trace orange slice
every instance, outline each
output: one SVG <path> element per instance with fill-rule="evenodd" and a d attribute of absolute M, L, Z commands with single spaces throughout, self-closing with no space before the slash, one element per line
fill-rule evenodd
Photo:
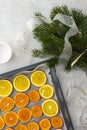
<path fill-rule="evenodd" d="M 4 120 L 6 124 L 6 125 L 11 126 L 15 126 L 17 124 L 18 120 L 18 116 L 15 112 L 11 111 L 7 112 L 4 116 Z"/>
<path fill-rule="evenodd" d="M 21 107 L 25 107 L 29 102 L 29 98 L 26 94 L 22 93 L 17 93 L 14 98 L 14 103 L 15 101 L 16 106 Z"/>
<path fill-rule="evenodd" d="M 5 125 L 4 120 L 1 115 L 0 118 L 0 129 L 3 129 Z"/>
<path fill-rule="evenodd" d="M 27 128 L 29 129 L 27 130 L 39 130 L 39 125 L 35 122 L 31 122 L 29 123 Z"/>
<path fill-rule="evenodd" d="M 31 112 L 29 108 L 21 108 L 18 112 L 18 114 L 20 121 L 24 122 L 28 122 L 31 118 L 32 113 Z"/>
<path fill-rule="evenodd" d="M 41 118 L 42 112 L 42 108 L 39 106 L 33 106 L 31 110 L 33 117 L 39 118 L 40 116 Z"/>
<path fill-rule="evenodd" d="M 54 116 L 51 120 L 51 123 L 54 128 L 61 128 L 63 125 L 63 119 L 61 117 L 57 116 L 55 118 Z"/>
<path fill-rule="evenodd" d="M 42 106 L 42 110 L 44 114 L 45 115 L 51 117 L 52 117 L 58 114 L 59 110 L 59 109 L 58 105 L 56 101 L 52 99 L 48 99 L 44 101 L 43 100 Z"/>
<path fill-rule="evenodd" d="M 27 130 L 27 129 L 26 125 L 22 124 L 18 124 L 16 127 L 16 130 Z"/>
<path fill-rule="evenodd" d="M 8 97 L 3 97 L 5 98 L 2 98 L 0 102 L 0 106 L 2 111 L 7 111 L 11 110 L 14 106 L 14 102 L 12 98 Z"/>
<path fill-rule="evenodd" d="M 6 128 L 6 130 L 14 130 L 11 128 Z"/>
<path fill-rule="evenodd" d="M 41 129 L 45 130 L 49 130 L 51 128 L 51 124 L 49 120 L 47 119 L 43 119 L 40 121 L 40 125 Z"/>
<path fill-rule="evenodd" d="M 30 101 L 35 102 L 39 101 L 40 99 L 40 95 L 38 91 L 36 90 L 31 90 L 29 93 L 29 97 Z"/>
<path fill-rule="evenodd" d="M 47 78 L 45 73 L 43 71 L 39 70 L 35 71 L 31 74 L 30 80 L 31 79 L 32 84 L 38 87 L 39 87 L 43 86 L 46 82 Z"/>
<path fill-rule="evenodd" d="M 40 94 L 43 98 L 48 99 L 52 97 L 54 92 L 53 87 L 51 85 L 47 84 L 43 85 L 45 86 L 40 87 L 39 92 Z"/>
<path fill-rule="evenodd" d="M 30 85 L 30 81 L 28 77 L 24 75 L 18 75 L 14 78 L 13 82 L 14 88 L 19 92 L 24 92 L 29 89 Z"/>
<path fill-rule="evenodd" d="M 11 94 L 13 87 L 10 81 L 6 80 L 0 80 L 0 96 L 3 97 L 9 96 Z"/>

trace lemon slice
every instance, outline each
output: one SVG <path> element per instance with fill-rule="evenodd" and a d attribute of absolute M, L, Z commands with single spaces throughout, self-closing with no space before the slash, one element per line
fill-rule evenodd
<path fill-rule="evenodd" d="M 44 98 L 47 99 L 51 98 L 53 95 L 53 87 L 51 85 L 47 84 L 43 86 L 39 89 L 39 91 L 40 95 Z"/>
<path fill-rule="evenodd" d="M 28 77 L 24 75 L 18 75 L 14 78 L 13 82 L 14 88 L 19 92 L 23 92 L 29 89 L 30 85 L 30 81 Z"/>
<path fill-rule="evenodd" d="M 41 87 L 42 86 L 46 83 L 46 79 L 47 79 L 46 75 L 43 71 L 39 70 L 38 70 L 36 71 L 35 71 L 32 73 L 30 78 L 33 85 L 38 86 L 36 87 Z"/>
<path fill-rule="evenodd" d="M 0 80 L 0 96 L 3 97 L 9 96 L 11 94 L 13 87 L 10 81 L 6 80 Z"/>
<path fill-rule="evenodd" d="M 42 104 L 42 108 L 44 115 L 51 117 L 52 117 L 58 114 L 59 110 L 57 102 L 52 99 L 47 99 L 49 100 L 45 100 Z"/>

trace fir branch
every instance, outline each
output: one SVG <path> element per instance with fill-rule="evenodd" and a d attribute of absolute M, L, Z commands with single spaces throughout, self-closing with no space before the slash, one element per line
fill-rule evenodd
<path fill-rule="evenodd" d="M 53 20 L 55 16 L 59 13 L 61 13 L 67 15 L 71 15 L 69 9 L 68 11 L 68 7 L 66 5 L 64 6 L 58 7 L 54 7 L 51 12 L 50 17 L 51 20 Z"/>
<path fill-rule="evenodd" d="M 37 39 L 38 37 L 38 41 L 39 40 L 42 42 L 43 41 L 42 45 L 41 43 L 43 50 L 45 50 L 47 52 L 49 53 L 47 54 L 54 55 L 58 55 L 62 52 L 64 44 L 64 40 L 60 37 L 58 37 L 58 32 L 55 32 L 55 28 L 53 28 L 50 24 L 46 23 L 45 23 L 41 25 L 36 28 L 35 27 L 34 34 L 34 35 Z"/>
<path fill-rule="evenodd" d="M 49 57 L 53 56 L 52 55 L 50 56 L 46 50 L 45 51 L 43 50 L 34 49 L 33 51 L 32 49 L 32 53 L 34 57 L 44 58 Z"/>
<path fill-rule="evenodd" d="M 34 15 L 37 17 L 46 18 L 44 15 L 43 16 L 41 12 L 36 12 Z"/>
<path fill-rule="evenodd" d="M 83 52 L 87 49 L 87 15 L 83 14 L 84 13 L 80 10 L 75 9 L 71 9 L 69 10 L 67 6 L 63 6 L 61 7 L 57 7 L 53 8 L 53 9 L 50 14 L 50 17 L 52 21 L 49 23 L 42 21 L 44 22 L 33 30 L 34 37 L 38 39 L 41 43 L 42 49 L 40 50 L 33 50 L 33 55 L 35 56 L 44 57 L 48 57 L 53 56 L 53 58 L 50 58 L 49 66 L 52 64 L 50 63 L 54 63 L 53 65 L 57 63 L 56 61 L 57 61 L 59 56 L 63 50 L 64 44 L 64 38 L 66 33 L 69 29 L 70 28 L 64 25 L 60 22 L 57 20 L 53 20 L 56 14 L 59 13 L 65 14 L 73 17 L 75 21 L 80 32 L 76 35 L 72 37 L 69 39 L 72 45 L 72 50 L 73 52 L 71 58 L 68 63 L 67 66 L 68 69 L 72 68 L 71 67 L 71 63 Z M 75 65 L 80 67 L 84 67 L 87 68 L 87 53 L 85 53 L 84 56 L 81 57 Z M 42 19 L 43 15 L 40 13 L 39 12 L 36 16 L 38 17 L 39 15 Z"/>

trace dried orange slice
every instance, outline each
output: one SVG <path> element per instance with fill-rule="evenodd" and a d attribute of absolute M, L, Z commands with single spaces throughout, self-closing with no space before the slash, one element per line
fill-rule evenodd
<path fill-rule="evenodd" d="M 21 108 L 18 112 L 18 114 L 20 121 L 24 122 L 28 122 L 31 118 L 32 114 L 29 108 Z"/>
<path fill-rule="evenodd" d="M 0 107 L 2 111 L 7 111 L 11 110 L 14 106 L 14 102 L 12 98 L 8 97 L 5 97 L 1 99 L 0 103 Z"/>
<path fill-rule="evenodd" d="M 41 129 L 45 130 L 49 130 L 51 128 L 51 124 L 49 120 L 47 119 L 43 119 L 40 121 L 40 125 Z"/>
<path fill-rule="evenodd" d="M 33 106 L 31 110 L 33 117 L 39 118 L 40 116 L 41 118 L 42 112 L 42 108 L 41 107 L 36 105 L 37 106 Z"/>
<path fill-rule="evenodd" d="M 40 87 L 39 92 L 42 97 L 46 99 L 48 99 L 52 97 L 53 95 L 53 91 L 54 93 L 53 88 L 51 85 L 47 84 L 43 85 L 45 86 Z"/>
<path fill-rule="evenodd" d="M 29 89 L 30 85 L 30 81 L 28 77 L 24 75 L 18 75 L 14 78 L 13 82 L 14 88 L 19 92 L 23 92 Z"/>
<path fill-rule="evenodd" d="M 54 128 L 61 128 L 63 125 L 63 119 L 61 117 L 57 116 L 55 118 L 54 116 L 51 120 L 51 123 Z"/>
<path fill-rule="evenodd" d="M 18 120 L 18 116 L 15 112 L 11 111 L 7 112 L 4 116 L 4 120 L 6 124 L 6 125 L 11 126 L 15 126 L 17 124 Z"/>
<path fill-rule="evenodd" d="M 59 109 L 58 105 L 56 101 L 52 99 L 49 99 L 45 100 L 42 104 L 42 108 L 44 115 L 51 117 L 52 117 L 58 114 L 59 110 Z"/>
<path fill-rule="evenodd" d="M 32 84 L 38 87 L 39 87 L 43 86 L 46 82 L 47 78 L 45 73 L 43 71 L 39 70 L 35 71 L 31 74 L 30 80 L 31 79 Z"/>
<path fill-rule="evenodd" d="M 11 128 L 6 128 L 6 130 L 14 130 Z"/>
<path fill-rule="evenodd" d="M 15 130 L 27 130 L 27 129 L 26 125 L 22 124 L 19 124 L 17 125 Z"/>
<path fill-rule="evenodd" d="M 39 125 L 35 122 L 31 122 L 29 123 L 27 128 L 29 129 L 27 130 L 39 130 Z"/>
<path fill-rule="evenodd" d="M 0 96 L 3 97 L 9 96 L 11 94 L 13 87 L 10 81 L 6 80 L 0 80 Z"/>
<path fill-rule="evenodd" d="M 4 120 L 1 115 L 0 118 L 0 129 L 3 129 L 5 125 Z"/>
<path fill-rule="evenodd" d="M 25 107 L 29 102 L 29 98 L 26 94 L 22 93 L 17 93 L 14 98 L 15 105 L 19 107 Z"/>
<path fill-rule="evenodd" d="M 40 99 L 40 95 L 38 91 L 36 90 L 31 90 L 29 93 L 29 97 L 30 101 L 35 102 L 39 101 Z"/>

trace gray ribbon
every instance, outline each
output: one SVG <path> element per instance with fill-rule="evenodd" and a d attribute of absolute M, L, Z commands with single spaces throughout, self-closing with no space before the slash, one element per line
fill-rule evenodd
<path fill-rule="evenodd" d="M 59 13 L 55 16 L 54 20 L 58 20 L 65 25 L 69 27 L 70 27 L 70 28 L 66 34 L 64 39 L 65 43 L 64 42 L 64 47 L 63 51 L 59 57 L 59 58 L 58 62 L 60 66 L 61 64 L 63 68 L 65 68 L 67 64 L 67 63 L 69 60 L 72 54 L 72 47 L 70 41 L 69 43 L 69 38 L 77 34 L 79 31 L 74 20 L 71 16 L 64 15 L 64 14 Z"/>

